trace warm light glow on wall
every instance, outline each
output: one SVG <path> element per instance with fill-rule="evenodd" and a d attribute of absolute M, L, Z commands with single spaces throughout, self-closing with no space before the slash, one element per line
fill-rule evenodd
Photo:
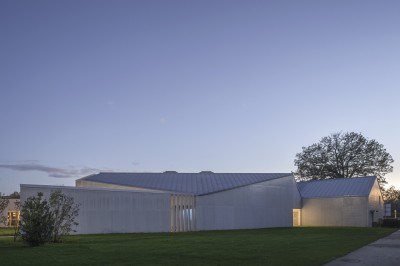
<path fill-rule="evenodd" d="M 8 227 L 17 226 L 20 219 L 20 212 L 18 211 L 9 211 L 7 217 L 8 218 L 7 221 L 7 225 Z"/>
<path fill-rule="evenodd" d="M 301 209 L 293 209 L 293 226 L 301 226 Z"/>

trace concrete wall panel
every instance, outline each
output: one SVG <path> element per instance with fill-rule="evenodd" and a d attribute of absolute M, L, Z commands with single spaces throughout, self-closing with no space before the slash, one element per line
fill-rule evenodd
<path fill-rule="evenodd" d="M 273 227 L 292 227 L 293 191 L 293 186 L 295 186 L 292 175 L 288 177 L 281 178 L 238 188 L 217 193 L 197 197 L 196 207 L 197 211 L 197 230 L 214 230 L 237 229 L 243 229 Z"/>
<path fill-rule="evenodd" d="M 364 197 L 341 197 L 337 198 L 325 198 L 303 199 L 303 207 L 301 211 L 301 226 L 354 226 L 361 227 L 368 226 L 368 198 Z"/>
<path fill-rule="evenodd" d="M 45 197 L 49 197 L 52 190 L 61 189 L 63 193 L 74 197 L 75 202 L 80 204 L 80 212 L 77 220 L 79 224 L 76 229 L 78 234 L 111 233 L 150 232 L 169 232 L 170 228 L 170 197 L 169 193 L 161 193 L 100 189 L 64 187 L 29 185 L 21 185 L 21 203 L 30 196 L 37 195 L 37 192 L 43 192 Z"/>
<path fill-rule="evenodd" d="M 379 222 L 380 219 L 383 219 L 384 213 L 384 203 L 382 197 L 381 191 L 379 185 L 377 181 L 376 180 L 372 188 L 368 200 L 369 198 L 368 210 L 369 208 L 369 216 L 368 214 L 369 224 L 373 225 L 372 224 L 372 222 Z"/>

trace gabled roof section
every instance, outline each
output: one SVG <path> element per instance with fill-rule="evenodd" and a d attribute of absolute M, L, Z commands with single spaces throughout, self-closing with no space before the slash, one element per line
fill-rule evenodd
<path fill-rule="evenodd" d="M 297 183 L 302 198 L 317 198 L 332 197 L 355 196 L 363 196 L 367 197 L 370 193 L 375 181 L 378 178 L 375 176 L 369 176 L 365 177 L 347 178 L 320 180 L 302 182 Z"/>
<path fill-rule="evenodd" d="M 180 173 L 169 171 L 163 173 L 128 173 L 104 172 L 84 177 L 78 180 L 90 181 L 125 186 L 126 186 L 178 193 L 200 195 L 208 194 L 231 189 L 253 184 L 293 175 L 290 173 L 214 173 L 210 172 L 192 173 Z"/>

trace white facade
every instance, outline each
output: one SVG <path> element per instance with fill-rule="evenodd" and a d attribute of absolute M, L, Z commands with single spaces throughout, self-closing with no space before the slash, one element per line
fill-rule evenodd
<path fill-rule="evenodd" d="M 63 193 L 74 197 L 74 202 L 80 204 L 79 214 L 77 221 L 79 224 L 76 229 L 78 234 L 115 233 L 144 232 L 170 232 L 170 197 L 169 193 L 160 193 L 103 189 L 47 186 L 29 185 L 21 185 L 21 203 L 30 196 L 36 196 L 38 191 L 43 192 L 45 197 L 49 197 L 51 192 L 57 189 L 61 189 Z"/>
<path fill-rule="evenodd" d="M 301 204 L 301 198 L 295 182 L 292 175 L 285 177 L 218 192 L 205 195 L 195 196 L 171 194 L 171 213 L 170 226 L 172 232 L 208 230 L 246 229 L 272 227 L 291 227 L 293 222 L 292 213 L 292 208 L 300 208 Z M 131 189 L 149 191 L 148 189 L 139 188 L 130 186 L 124 186 L 84 180 L 77 180 L 76 186 L 83 187 L 98 187 L 116 189 Z"/>
<path fill-rule="evenodd" d="M 364 197 L 339 197 L 335 198 L 327 198 L 303 199 L 303 207 L 301 210 L 301 218 L 302 216 L 301 225 L 304 226 L 355 226 L 364 227 L 368 226 L 368 210 L 367 212 L 368 200 Z"/>
<path fill-rule="evenodd" d="M 76 229 L 78 234 L 111 233 L 146 232 L 177 232 L 207 230 L 247 229 L 271 227 L 292 227 L 292 210 L 295 202 L 300 201 L 296 186 L 292 176 L 287 176 L 280 178 L 219 192 L 199 196 L 162 192 L 151 192 L 129 187 L 117 187 L 111 185 L 92 182 L 88 183 L 89 187 L 64 187 L 29 185 L 21 185 L 21 200 L 25 201 L 27 197 L 37 195 L 37 191 L 43 192 L 45 197 L 49 197 L 52 190 L 61 189 L 63 193 L 74 197 L 75 202 L 81 205 L 77 221 L 79 224 Z"/>
<path fill-rule="evenodd" d="M 60 189 L 66 194 L 74 197 L 75 202 L 80 204 L 77 232 L 79 234 L 145 232 L 179 232 L 209 230 L 253 229 L 258 228 L 304 226 L 358 226 L 363 227 L 372 226 L 373 222 L 378 222 L 383 216 L 383 203 L 379 186 L 371 177 L 352 181 L 369 185 L 367 190 L 364 186 L 365 195 L 369 192 L 368 196 L 355 195 L 335 196 L 328 196 L 332 192 L 320 193 L 318 197 L 311 196 L 305 197 L 303 189 L 300 193 L 292 174 L 264 181 L 250 183 L 243 178 L 235 182 L 244 181 L 244 185 L 222 190 L 215 190 L 210 193 L 200 194 L 180 193 L 157 189 L 105 183 L 108 179 L 104 183 L 81 179 L 76 182 L 77 187 L 64 187 L 29 185 L 21 185 L 21 203 L 29 196 L 35 196 L 40 190 L 47 198 L 53 190 Z M 336 186 L 333 190 L 347 187 L 342 185 L 344 181 L 334 181 Z M 184 188 L 190 188 L 183 178 L 183 183 L 174 183 Z M 163 183 L 167 183 L 168 174 L 161 174 Z M 332 190 L 329 181 L 325 181 L 324 188 Z M 220 178 L 225 178 L 223 182 L 229 183 L 225 176 Z M 317 192 L 324 191 L 317 188 Z"/>
<path fill-rule="evenodd" d="M 301 226 L 344 226 L 367 227 L 372 227 L 373 222 L 378 223 L 383 217 L 383 201 L 378 183 L 376 180 L 368 197 L 354 196 L 331 197 L 321 198 L 304 198 L 301 213 Z"/>
<path fill-rule="evenodd" d="M 276 179 L 225 191 L 197 197 L 196 206 L 197 217 L 196 222 L 197 226 L 197 230 L 215 230 L 238 229 L 267 228 L 266 227 L 292 227 L 293 191 L 293 177 L 289 176 L 282 178 Z"/>
<path fill-rule="evenodd" d="M 373 223 L 379 222 L 380 219 L 383 219 L 384 215 L 384 203 L 382 195 L 381 190 L 377 181 L 376 179 L 375 182 L 372 188 L 368 198 L 368 202 L 369 220 L 368 222 L 369 226 Z"/>

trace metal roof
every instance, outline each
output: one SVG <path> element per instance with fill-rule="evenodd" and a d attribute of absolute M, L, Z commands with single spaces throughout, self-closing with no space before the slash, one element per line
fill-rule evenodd
<path fill-rule="evenodd" d="M 198 195 L 208 194 L 231 189 L 274 179 L 290 176 L 293 174 L 289 173 L 214 173 L 210 172 L 192 173 L 178 173 L 170 171 L 163 173 L 130 173 L 104 172 L 81 178 L 80 180 L 90 181 L 118 185 L 123 186 L 127 186 L 179 193 Z"/>
<path fill-rule="evenodd" d="M 377 176 L 368 176 L 366 177 L 346 178 L 319 180 L 303 182 L 298 182 L 297 184 L 302 198 L 315 198 L 332 197 L 355 196 L 368 196 L 373 186 Z"/>

